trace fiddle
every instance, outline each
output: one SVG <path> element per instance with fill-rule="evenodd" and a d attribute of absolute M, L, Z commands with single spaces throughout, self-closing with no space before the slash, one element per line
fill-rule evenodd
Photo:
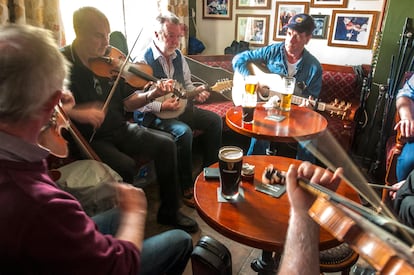
<path fill-rule="evenodd" d="M 67 141 L 63 138 L 61 134 L 61 130 L 64 129 L 68 130 L 78 145 L 89 159 L 91 159 L 102 162 L 98 156 L 83 137 L 77 128 L 73 125 L 63 109 L 60 105 L 55 105 L 55 111 L 50 120 L 48 124 L 44 126 L 39 135 L 38 144 L 43 147 L 49 149 L 51 154 L 57 157 L 64 158 L 68 156 L 68 150 Z"/>
<path fill-rule="evenodd" d="M 134 63 L 127 61 L 127 57 L 118 49 L 114 47 L 109 46 L 104 56 L 93 58 L 89 60 L 90 69 L 97 75 L 99 76 L 111 78 L 116 78 L 121 71 L 120 76 L 125 79 L 127 83 L 136 88 L 142 88 L 150 81 L 156 82 L 159 80 L 152 76 L 153 72 L 152 68 L 148 64 L 142 63 Z M 123 70 L 121 70 L 123 65 L 125 66 Z"/>
<path fill-rule="evenodd" d="M 373 267 L 382 274 L 414 274 L 414 256 L 413 251 L 410 246 L 395 236 L 395 232 L 390 227 L 386 218 L 378 215 L 368 209 L 366 209 L 347 199 L 320 185 L 315 184 L 304 178 L 298 178 L 298 182 L 301 187 L 317 197 L 307 213 L 322 227 L 340 241 L 345 242 Z M 285 174 L 272 168 L 273 166 L 269 166 L 265 171 L 262 178 L 263 182 L 284 184 L 285 180 Z"/>

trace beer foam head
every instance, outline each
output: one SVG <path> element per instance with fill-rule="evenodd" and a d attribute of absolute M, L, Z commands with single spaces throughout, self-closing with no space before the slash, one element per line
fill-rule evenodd
<path fill-rule="evenodd" d="M 242 160 L 243 155 L 243 151 L 241 148 L 233 146 L 224 146 L 226 147 L 222 147 L 219 152 L 219 159 L 220 159 L 227 162 L 237 162 L 241 160 Z"/>

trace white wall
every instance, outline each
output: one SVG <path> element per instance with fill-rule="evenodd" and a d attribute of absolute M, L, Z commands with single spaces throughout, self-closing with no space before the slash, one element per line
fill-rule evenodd
<path fill-rule="evenodd" d="M 196 20 L 198 29 L 197 36 L 205 45 L 206 47 L 202 54 L 207 55 L 224 54 L 224 49 L 231 44 L 235 37 L 235 22 L 236 14 L 266 14 L 270 15 L 269 44 L 279 42 L 279 41 L 272 41 L 275 22 L 275 13 L 276 1 L 268 0 L 272 2 L 271 10 L 244 10 L 236 9 L 236 0 L 232 0 L 233 8 L 232 20 L 215 20 L 202 18 L 203 12 L 202 4 L 204 1 L 197 0 L 197 9 Z M 328 39 L 312 39 L 306 48 L 318 58 L 321 63 L 344 65 L 350 65 L 371 64 L 372 54 L 372 50 L 368 49 L 359 49 L 340 47 L 336 47 L 328 46 Z M 362 10 L 377 11 L 381 12 L 384 0 L 348 0 L 348 5 L 347 9 L 337 8 L 341 10 Z M 332 8 L 310 8 L 309 14 L 315 14 L 328 15 L 331 21 Z M 301 2 L 297 0 L 291 0 L 288 2 Z M 311 2 L 308 0 L 302 0 L 302 2 Z"/>

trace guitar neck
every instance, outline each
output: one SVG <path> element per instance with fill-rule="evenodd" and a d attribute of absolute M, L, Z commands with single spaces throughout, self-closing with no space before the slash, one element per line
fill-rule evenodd
<path fill-rule="evenodd" d="M 308 100 L 311 104 L 311 105 L 315 106 L 315 104 L 317 105 L 316 108 L 316 110 L 321 111 L 329 110 L 329 105 L 326 105 L 328 104 L 322 102 L 318 102 L 315 100 L 311 100 L 298 96 L 292 95 L 292 103 L 296 105 L 301 105 L 306 100 Z"/>

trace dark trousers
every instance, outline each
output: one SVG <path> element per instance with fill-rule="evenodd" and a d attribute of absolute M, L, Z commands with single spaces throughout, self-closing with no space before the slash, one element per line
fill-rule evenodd
<path fill-rule="evenodd" d="M 136 157 L 138 157 L 150 160 L 154 160 L 156 171 L 157 181 L 160 187 L 160 200 L 161 202 L 160 211 L 171 213 L 178 211 L 179 205 L 179 191 L 177 169 L 177 155 L 176 146 L 171 136 L 163 132 L 138 126 L 137 124 L 132 123 L 113 132 L 110 137 L 102 138 L 96 138 L 91 142 L 91 146 L 102 160 L 118 173 L 123 178 L 124 182 L 132 183 L 137 171 Z"/>

